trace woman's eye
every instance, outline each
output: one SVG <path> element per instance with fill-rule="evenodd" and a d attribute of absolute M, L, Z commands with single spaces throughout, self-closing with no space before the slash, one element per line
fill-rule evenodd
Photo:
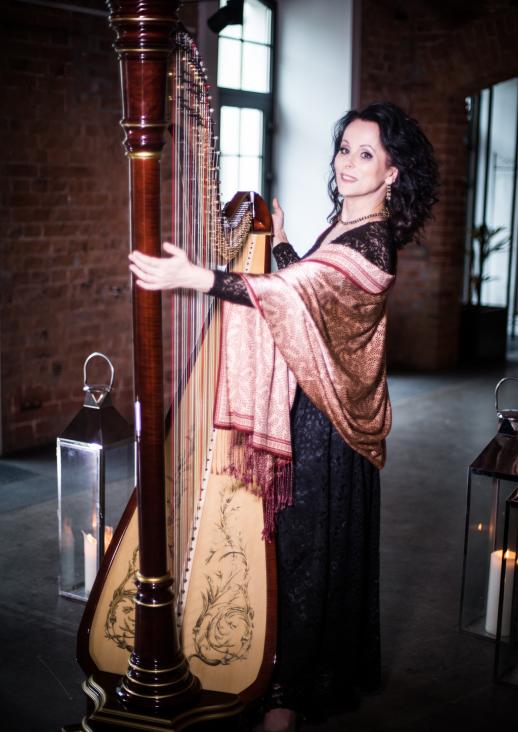
<path fill-rule="evenodd" d="M 340 147 L 339 152 L 342 154 L 347 154 L 349 151 L 350 150 L 346 147 L 342 147 L 344 146 Z"/>
<path fill-rule="evenodd" d="M 361 155 L 363 159 L 371 159 L 372 157 L 372 156 L 369 152 L 365 151 L 361 153 Z"/>

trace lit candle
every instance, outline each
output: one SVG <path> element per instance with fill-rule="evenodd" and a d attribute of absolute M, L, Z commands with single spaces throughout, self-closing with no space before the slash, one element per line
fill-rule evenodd
<path fill-rule="evenodd" d="M 90 594 L 97 572 L 97 539 L 91 534 L 83 531 L 84 545 L 84 565 L 85 591 L 86 595 Z"/>
<path fill-rule="evenodd" d="M 497 631 L 498 611 L 500 592 L 500 585 L 502 566 L 502 550 L 498 550 L 491 553 L 491 557 L 488 586 L 485 627 L 486 632 L 492 635 L 496 635 Z M 505 554 L 506 567 L 505 568 L 504 591 L 502 614 L 502 636 L 507 636 L 510 634 L 511 612 L 512 595 L 514 579 L 514 572 L 516 561 L 516 553 L 508 550 Z"/>
<path fill-rule="evenodd" d="M 72 589 L 75 583 L 74 537 L 69 518 L 64 518 L 61 540 L 62 540 L 61 565 L 61 581 L 62 589 L 67 590 Z"/>
<path fill-rule="evenodd" d="M 104 552 L 106 553 L 107 549 L 111 542 L 113 537 L 113 527 L 109 526 L 105 526 L 104 535 Z"/>

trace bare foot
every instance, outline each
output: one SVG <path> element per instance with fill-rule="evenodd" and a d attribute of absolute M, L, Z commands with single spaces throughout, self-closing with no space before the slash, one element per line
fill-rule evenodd
<path fill-rule="evenodd" d="M 264 732 L 295 732 L 296 726 L 296 714 L 293 710 L 281 708 L 275 708 L 266 713 L 263 722 L 263 726 Z"/>

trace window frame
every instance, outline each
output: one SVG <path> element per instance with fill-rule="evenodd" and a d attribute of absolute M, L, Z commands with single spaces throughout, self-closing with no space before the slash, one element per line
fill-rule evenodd
<path fill-rule="evenodd" d="M 256 92 L 217 86 L 218 100 L 218 129 L 220 129 L 221 121 L 221 110 L 222 106 L 257 109 L 263 113 L 262 174 L 261 177 L 262 191 L 261 195 L 266 201 L 270 201 L 273 176 L 272 166 L 273 162 L 274 101 L 275 97 L 275 70 L 276 50 L 277 4 L 275 0 L 256 0 L 271 10 L 271 39 L 268 45 L 270 49 L 269 92 Z M 218 33 L 218 57 L 219 55 L 219 40 L 221 36 Z"/>

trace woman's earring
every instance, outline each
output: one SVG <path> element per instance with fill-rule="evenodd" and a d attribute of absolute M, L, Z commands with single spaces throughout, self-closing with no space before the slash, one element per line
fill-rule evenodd
<path fill-rule="evenodd" d="M 391 198 L 391 183 L 388 183 L 386 187 L 386 201 L 387 205 L 390 204 Z"/>

